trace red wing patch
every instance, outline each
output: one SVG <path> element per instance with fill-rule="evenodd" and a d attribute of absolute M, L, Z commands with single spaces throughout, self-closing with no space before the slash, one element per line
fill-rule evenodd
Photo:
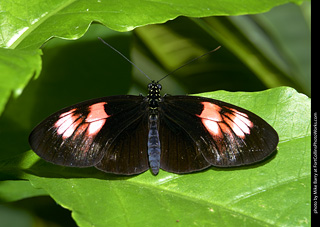
<path fill-rule="evenodd" d="M 99 103 L 94 104 L 90 106 L 89 107 L 89 111 L 90 111 L 85 121 L 88 122 L 93 122 L 98 120 L 105 119 L 109 117 L 109 115 L 105 112 L 104 105 L 108 103 L 104 102 L 101 102 Z"/>
<path fill-rule="evenodd" d="M 235 109 L 224 107 L 219 106 L 215 104 L 208 102 L 202 102 L 204 108 L 202 112 L 199 116 L 203 124 L 208 131 L 213 137 L 217 137 L 223 139 L 225 134 L 232 136 L 232 132 L 237 136 L 243 139 L 245 138 L 246 134 L 250 134 L 250 130 L 253 126 L 253 123 L 251 122 L 246 114 Z"/>
<path fill-rule="evenodd" d="M 60 118 L 54 125 L 55 128 L 57 128 L 57 134 L 62 135 L 62 139 L 66 139 L 72 136 L 76 137 L 82 134 L 85 130 L 87 136 L 92 137 L 96 135 L 101 129 L 105 125 L 106 120 L 109 116 L 104 109 L 104 105 L 108 103 L 104 102 L 101 102 L 92 105 L 88 107 L 89 111 L 88 115 L 86 116 L 82 114 L 77 112 L 77 109 L 73 109 L 67 112 L 63 113 L 59 116 Z"/>
<path fill-rule="evenodd" d="M 101 129 L 104 125 L 106 121 L 106 119 L 110 116 L 105 112 L 104 105 L 108 103 L 104 102 L 101 102 L 99 103 L 94 104 L 90 106 L 89 107 L 89 111 L 90 111 L 85 121 L 90 123 L 87 133 L 88 136 L 95 136 Z"/>

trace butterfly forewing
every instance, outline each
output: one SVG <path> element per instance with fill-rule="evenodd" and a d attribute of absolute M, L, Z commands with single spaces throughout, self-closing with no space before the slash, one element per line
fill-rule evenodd
<path fill-rule="evenodd" d="M 32 148 L 39 156 L 48 161 L 57 164 L 68 166 L 76 166 L 80 167 L 93 166 L 100 162 L 112 143 L 120 133 L 145 114 L 146 110 L 142 108 L 147 108 L 142 96 L 111 96 L 109 97 L 96 99 L 83 102 L 69 107 L 59 111 L 49 117 L 37 126 L 32 132 L 29 137 L 29 142 Z"/>

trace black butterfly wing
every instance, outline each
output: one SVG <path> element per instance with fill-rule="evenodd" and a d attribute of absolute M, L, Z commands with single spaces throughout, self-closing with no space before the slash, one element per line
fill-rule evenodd
<path fill-rule="evenodd" d="M 205 158 L 202 152 L 203 148 L 201 150 L 200 144 L 194 139 L 198 137 L 193 136 L 190 132 L 200 126 L 197 123 L 198 120 L 194 114 L 181 112 L 180 108 L 172 103 L 163 102 L 159 108 L 160 115 L 159 134 L 161 146 L 160 167 L 162 169 L 169 172 L 180 173 L 187 173 L 203 169 L 208 167 L 211 165 Z M 198 129 L 198 134 L 200 129 Z"/>
<path fill-rule="evenodd" d="M 161 157 L 161 168 L 169 172 L 184 173 L 201 170 L 211 165 L 215 166 L 226 167 L 245 165 L 254 163 L 263 160 L 275 150 L 279 140 L 278 135 L 274 129 L 265 121 L 260 117 L 249 111 L 231 104 L 208 98 L 188 96 L 165 96 L 159 105 L 160 117 L 160 141 L 162 142 Z"/>
<path fill-rule="evenodd" d="M 127 125 L 124 125 L 124 129 L 117 137 L 108 149 L 106 153 L 100 162 L 95 167 L 105 172 L 127 175 L 138 174 L 143 172 L 149 169 L 148 156 L 147 150 L 148 132 L 148 115 L 146 111 L 144 114 L 134 121 Z"/>
<path fill-rule="evenodd" d="M 135 133 L 147 136 L 147 130 L 140 125 L 147 119 L 146 112 L 147 104 L 142 96 L 113 96 L 86 101 L 63 109 L 51 115 L 37 126 L 31 133 L 29 137 L 29 142 L 33 150 L 42 158 L 52 163 L 67 166 L 85 167 L 98 165 L 99 169 L 109 172 L 117 173 L 121 173 L 126 170 L 120 170 L 113 168 L 105 167 L 106 162 L 101 160 L 110 159 L 114 165 L 128 161 L 127 166 L 133 169 L 135 168 L 129 165 L 137 165 L 136 171 L 141 172 L 148 169 L 147 152 L 147 145 L 143 148 L 136 150 L 132 149 L 128 159 L 123 159 L 125 150 L 131 145 L 127 145 L 125 141 L 134 130 L 137 129 Z M 146 139 L 140 142 L 147 144 Z M 131 174 L 137 173 L 133 171 Z M 119 147 L 121 143 L 122 148 Z"/>

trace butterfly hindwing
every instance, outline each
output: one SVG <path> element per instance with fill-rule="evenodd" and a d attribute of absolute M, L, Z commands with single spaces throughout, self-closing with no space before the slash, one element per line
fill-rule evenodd
<path fill-rule="evenodd" d="M 187 141 L 194 146 L 194 157 L 193 162 L 197 162 L 198 166 L 194 163 L 193 171 L 203 169 L 199 166 L 205 167 L 204 161 L 198 157 L 202 156 L 207 161 L 209 165 L 224 167 L 237 166 L 251 164 L 260 161 L 268 156 L 275 150 L 279 140 L 276 131 L 265 121 L 256 115 L 249 111 L 231 104 L 216 100 L 207 98 L 190 96 L 165 96 L 163 100 L 158 106 L 165 120 L 179 127 L 178 131 L 184 132 L 185 135 L 183 141 Z M 161 151 L 175 152 L 171 150 L 171 146 L 163 146 Z M 183 148 L 175 155 L 178 159 L 184 156 Z M 162 163 L 170 162 L 166 156 L 162 156 Z M 179 172 L 181 168 L 173 169 L 169 172 Z M 186 153 L 189 153 L 187 144 L 185 146 Z M 175 146 L 181 146 L 181 142 L 177 142 Z M 176 136 L 173 132 L 171 141 Z"/>
<path fill-rule="evenodd" d="M 86 101 L 66 108 L 59 111 L 50 116 L 38 125 L 32 132 L 29 137 L 29 142 L 33 150 L 42 158 L 52 163 L 67 166 L 73 166 L 82 167 L 93 166 L 100 162 L 113 142 L 120 133 L 143 115 L 145 115 L 145 110 L 141 107 L 143 103 L 143 96 L 127 96 L 113 96 Z"/>
<path fill-rule="evenodd" d="M 126 127 L 124 129 L 111 144 L 106 153 L 100 162 L 95 167 L 105 172 L 114 173 L 125 175 L 129 175 L 136 174 L 143 172 L 149 169 L 148 157 L 147 153 L 148 125 L 147 121 L 148 117 L 148 113 L 146 113 Z"/>
<path fill-rule="evenodd" d="M 193 139 L 184 128 L 182 128 L 178 121 L 168 118 L 168 112 L 165 115 L 161 117 L 160 124 L 159 135 L 160 133 L 161 148 L 160 167 L 164 170 L 169 172 L 180 173 L 186 173 L 200 170 L 206 168 L 210 166 L 210 164 L 205 158 L 201 152 L 197 142 L 193 140 Z"/>

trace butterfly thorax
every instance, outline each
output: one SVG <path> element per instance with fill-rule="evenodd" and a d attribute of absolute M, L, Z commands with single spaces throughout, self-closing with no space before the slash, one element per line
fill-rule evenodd
<path fill-rule="evenodd" d="M 159 102 L 161 101 L 161 97 L 160 92 L 162 88 L 161 84 L 157 83 L 159 82 L 152 81 L 152 82 L 148 84 L 148 93 L 147 97 L 149 105 L 149 106 L 152 110 L 157 109 L 158 105 L 158 101 Z"/>

